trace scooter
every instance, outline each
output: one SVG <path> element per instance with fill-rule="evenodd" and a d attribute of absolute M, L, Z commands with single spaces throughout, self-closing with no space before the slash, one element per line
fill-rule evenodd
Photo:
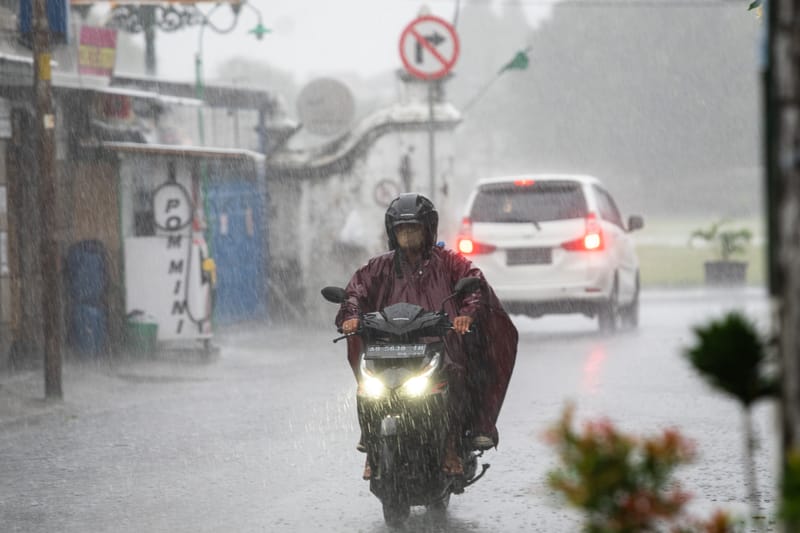
<path fill-rule="evenodd" d="M 359 358 L 357 403 L 358 415 L 371 472 L 370 491 L 381 501 L 385 522 L 392 527 L 401 526 L 409 516 L 411 506 L 425 506 L 434 513 L 445 513 L 451 494 L 460 494 L 484 475 L 490 465 L 483 463 L 478 473 L 478 461 L 484 451 L 472 449 L 470 436 L 460 428 L 453 428 L 460 437 L 457 447 L 463 466 L 464 475 L 449 475 L 442 471 L 447 439 L 451 423 L 448 416 L 449 386 L 444 367 L 446 345 L 444 339 L 453 329 L 450 319 L 444 311 L 444 303 L 450 299 L 475 291 L 481 282 L 478 278 L 463 278 L 454 286 L 454 292 L 443 301 L 439 311 L 428 311 L 417 305 L 406 303 L 397 303 L 377 312 L 361 314 L 358 331 L 335 338 L 333 343 L 357 334 L 362 340 L 362 351 Z M 343 288 L 327 287 L 322 290 L 323 297 L 330 302 L 341 304 L 347 298 Z"/>

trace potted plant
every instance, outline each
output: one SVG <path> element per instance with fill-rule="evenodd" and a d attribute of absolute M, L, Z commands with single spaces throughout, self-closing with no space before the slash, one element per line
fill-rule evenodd
<path fill-rule="evenodd" d="M 719 255 L 718 259 L 706 261 L 704 265 L 705 282 L 710 285 L 722 285 L 745 284 L 748 261 L 732 260 L 733 255 L 742 254 L 746 251 L 746 246 L 752 238 L 752 233 L 748 228 L 730 229 L 724 229 L 725 221 L 714 222 L 708 229 L 697 229 L 691 233 L 689 242 L 691 246 L 698 239 L 717 246 Z"/>

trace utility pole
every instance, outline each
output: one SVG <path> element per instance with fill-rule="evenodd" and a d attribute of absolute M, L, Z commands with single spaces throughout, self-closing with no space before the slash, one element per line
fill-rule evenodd
<path fill-rule="evenodd" d="M 62 385 L 62 367 L 60 333 L 61 315 L 61 295 L 59 279 L 59 261 L 58 244 L 55 238 L 56 222 L 55 167 L 55 117 L 52 100 L 51 79 L 50 29 L 46 11 L 46 0 L 34 0 L 33 14 L 34 93 L 36 114 L 35 133 L 36 138 L 38 190 L 42 232 L 40 250 L 42 277 L 41 303 L 43 315 L 45 395 L 49 399 L 59 399 L 63 398 Z"/>
<path fill-rule="evenodd" d="M 766 51 L 762 53 L 766 118 L 765 125 L 765 141 L 766 192 L 769 239 L 769 285 L 777 330 L 781 377 L 781 466 L 786 484 L 779 484 L 785 492 L 780 496 L 791 498 L 789 507 L 797 505 L 797 489 L 791 489 L 793 481 L 785 477 L 791 469 L 793 455 L 800 452 L 800 121 L 800 65 L 797 61 L 797 51 L 800 44 L 800 19 L 796 2 L 789 0 L 770 0 L 766 8 L 768 23 Z M 796 511 L 783 517 L 782 531 L 797 531 L 798 524 Z"/>

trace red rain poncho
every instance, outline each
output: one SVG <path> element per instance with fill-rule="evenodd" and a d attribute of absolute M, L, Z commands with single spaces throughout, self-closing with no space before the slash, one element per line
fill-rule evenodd
<path fill-rule="evenodd" d="M 358 317 L 360 313 L 375 312 L 395 303 L 404 302 L 419 305 L 428 310 L 438 310 L 443 300 L 453 292 L 453 287 L 460 278 L 477 277 L 482 280 L 481 289 L 461 299 L 451 299 L 444 306 L 451 320 L 458 316 L 471 316 L 478 332 L 461 337 L 453 331 L 447 336 L 449 371 L 464 378 L 472 407 L 465 409 L 467 426 L 475 432 L 492 436 L 498 443 L 498 437 L 495 424 L 504 399 L 516 357 L 518 335 L 515 327 L 480 270 L 464 257 L 450 250 L 432 247 L 428 256 L 416 269 L 396 256 L 397 251 L 392 251 L 373 258 L 356 272 L 346 287 L 347 299 L 341 306 L 336 318 L 336 325 L 340 328 L 345 320 Z M 348 360 L 356 376 L 361 348 L 360 338 L 353 336 L 348 339 Z M 463 398 L 462 393 L 456 392 L 455 398 Z"/>

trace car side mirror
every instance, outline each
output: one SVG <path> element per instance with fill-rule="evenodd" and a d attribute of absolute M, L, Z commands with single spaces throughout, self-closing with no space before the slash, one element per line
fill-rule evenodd
<path fill-rule="evenodd" d="M 644 228 L 644 222 L 643 217 L 637 215 L 633 215 L 629 217 L 628 226 L 628 232 L 633 231 Z"/>
<path fill-rule="evenodd" d="M 346 298 L 346 293 L 344 289 L 339 287 L 329 286 L 322 289 L 321 292 L 322 295 L 327 301 L 340 304 L 344 302 Z"/>

